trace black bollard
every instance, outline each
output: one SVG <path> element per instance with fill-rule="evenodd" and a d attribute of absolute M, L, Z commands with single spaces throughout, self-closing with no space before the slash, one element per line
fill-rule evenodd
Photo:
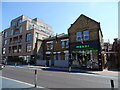
<path fill-rule="evenodd" d="M 35 89 L 37 86 L 37 70 L 35 70 Z"/>
<path fill-rule="evenodd" d="M 115 81 L 111 80 L 111 88 L 114 88 L 114 82 Z"/>

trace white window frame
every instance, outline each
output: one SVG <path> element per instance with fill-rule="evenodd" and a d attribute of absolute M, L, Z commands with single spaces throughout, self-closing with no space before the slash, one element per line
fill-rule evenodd
<path fill-rule="evenodd" d="M 61 47 L 64 48 L 65 48 L 65 41 L 61 41 Z"/>
<path fill-rule="evenodd" d="M 69 48 L 69 40 L 67 40 L 66 43 L 66 48 Z"/>
<path fill-rule="evenodd" d="M 49 41 L 45 43 L 47 43 L 47 50 L 52 50 L 53 48 L 53 41 Z"/>
<path fill-rule="evenodd" d="M 89 31 L 87 30 L 86 30 L 83 32 L 84 36 L 84 40 L 89 40 Z M 88 38 L 88 39 L 85 39 L 86 35 Z M 88 33 L 84 33 L 87 32 L 88 32 Z"/>
<path fill-rule="evenodd" d="M 76 40 L 78 41 L 82 41 L 83 40 L 82 37 L 82 32 L 76 32 Z M 78 33 L 81 33 L 81 35 L 78 35 Z M 81 38 L 81 40 L 77 39 L 80 38 Z"/>
<path fill-rule="evenodd" d="M 61 42 L 61 48 L 69 48 L 69 39 L 62 39 Z"/>

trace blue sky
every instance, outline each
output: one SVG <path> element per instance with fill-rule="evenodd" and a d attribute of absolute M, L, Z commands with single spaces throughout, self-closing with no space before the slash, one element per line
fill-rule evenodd
<path fill-rule="evenodd" d="M 4 30 L 4 29 L 9 27 L 10 25 L 10 21 L 15 18 L 21 15 L 25 15 L 31 18 L 33 18 L 37 17 L 41 19 L 46 23 L 52 26 L 54 32 L 59 34 L 62 33 L 67 33 L 67 30 L 74 21 L 82 14 L 83 14 L 101 23 L 101 27 L 104 37 L 105 41 L 107 41 L 109 39 L 112 44 L 113 39 L 117 37 L 118 37 L 118 3 L 116 2 L 2 2 L 2 27 L 0 27 L 0 30 Z"/>

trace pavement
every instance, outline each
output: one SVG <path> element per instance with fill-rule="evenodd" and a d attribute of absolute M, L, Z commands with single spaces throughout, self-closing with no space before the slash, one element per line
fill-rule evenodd
<path fill-rule="evenodd" d="M 118 77 L 109 76 L 92 74 L 76 72 L 70 72 L 61 70 L 57 70 L 53 69 L 55 70 L 50 69 L 50 67 L 46 67 L 46 68 L 43 67 L 39 68 L 32 66 L 6 66 L 2 71 L 2 76 L 10 78 L 16 80 L 32 84 L 34 85 L 35 77 L 35 68 L 37 71 L 37 86 L 41 86 L 47 88 L 110 88 L 111 86 L 111 82 L 110 84 L 111 79 L 114 81 L 114 85 L 116 89 L 118 86 Z"/>
<path fill-rule="evenodd" d="M 2 77 L 0 77 L 2 80 L 2 88 L 30 88 L 35 87 L 33 85 L 22 82 L 8 78 L 0 76 Z"/>
<path fill-rule="evenodd" d="M 19 89 L 17 88 L 21 89 L 19 88 L 23 89 L 24 87 L 24 90 L 26 90 L 27 88 L 27 90 L 31 89 L 32 90 L 36 89 L 33 84 L 31 84 L 24 82 L 13 79 L 1 76 L 0 77 L 1 82 L 2 80 L 2 85 L 0 85 L 0 89 L 4 90 L 11 89 Z M 40 90 L 48 90 L 42 87 L 38 86 L 36 87 Z"/>
<path fill-rule="evenodd" d="M 118 77 L 120 72 L 120 71 L 116 71 L 114 70 L 112 71 L 105 69 L 102 71 L 94 71 L 86 69 L 75 69 L 71 68 L 71 72 L 82 73 L 95 74 L 100 75 L 113 76 Z M 37 69 L 47 70 L 51 71 L 49 70 L 54 71 L 60 71 L 69 72 L 69 68 L 65 68 L 61 67 L 63 68 L 59 67 L 51 67 L 39 66 L 27 65 L 23 65 L 25 66 L 21 66 L 24 67 L 32 68 Z"/>

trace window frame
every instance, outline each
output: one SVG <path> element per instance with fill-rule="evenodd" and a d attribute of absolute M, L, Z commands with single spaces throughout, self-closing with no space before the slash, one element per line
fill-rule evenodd
<path fill-rule="evenodd" d="M 26 42 L 31 41 L 32 37 L 32 33 L 27 33 L 26 36 Z M 27 35 L 28 35 L 28 36 L 27 37 Z"/>
<path fill-rule="evenodd" d="M 26 52 L 30 53 L 32 50 L 32 44 L 31 43 L 27 43 L 26 46 Z"/>
<path fill-rule="evenodd" d="M 61 41 L 61 48 L 65 48 L 65 41 Z"/>
<path fill-rule="evenodd" d="M 20 29 L 20 33 L 22 33 L 23 29 L 21 25 L 20 24 L 19 31 Z"/>
<path fill-rule="evenodd" d="M 6 32 L 8 31 L 4 32 L 4 38 L 8 37 L 8 32 Z"/>
<path fill-rule="evenodd" d="M 6 54 L 6 48 L 4 46 L 2 49 L 2 53 L 3 55 Z"/>
<path fill-rule="evenodd" d="M 4 45 L 8 44 L 7 43 L 7 39 L 4 40 Z"/>
<path fill-rule="evenodd" d="M 83 38 L 84 40 L 89 40 L 89 35 L 90 31 L 89 30 L 85 30 L 84 32 L 83 30 L 83 35 L 84 37 Z M 88 33 L 87 34 L 87 32 L 88 32 Z M 87 36 L 87 39 L 86 38 Z"/>
<path fill-rule="evenodd" d="M 76 32 L 76 40 L 78 41 L 82 41 L 83 40 L 82 36 L 82 32 Z M 81 33 L 81 35 L 78 35 L 78 33 Z M 78 39 L 79 37 L 80 39 L 81 40 Z"/>
<path fill-rule="evenodd" d="M 50 41 L 46 42 L 47 46 L 47 50 L 53 50 L 53 41 Z"/>

